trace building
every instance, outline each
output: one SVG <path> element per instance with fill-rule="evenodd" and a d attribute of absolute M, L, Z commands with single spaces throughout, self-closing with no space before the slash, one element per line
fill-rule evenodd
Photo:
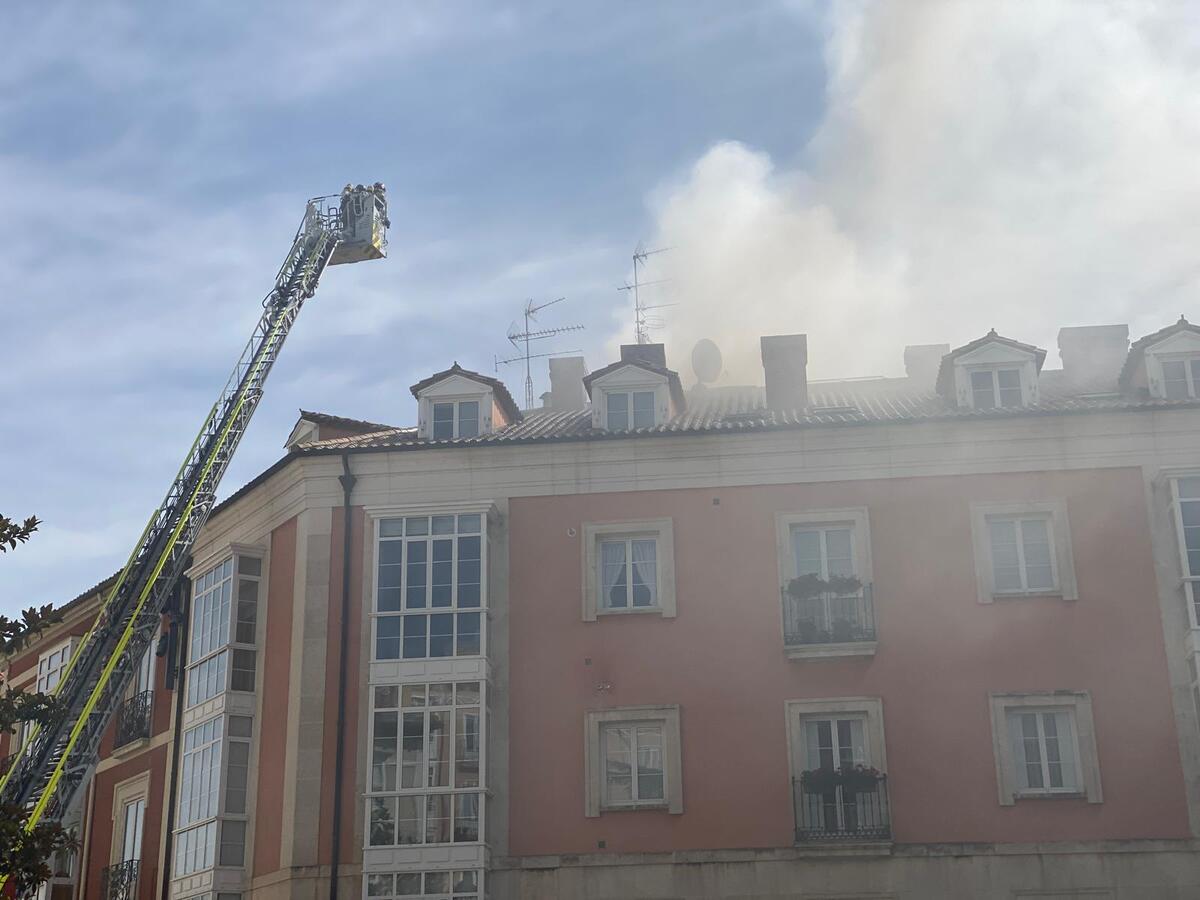
<path fill-rule="evenodd" d="M 905 350 L 906 378 L 809 383 L 804 335 L 763 337 L 764 387 L 684 386 L 658 345 L 625 346 L 620 360 L 587 374 L 580 359 L 554 359 L 546 408 L 521 411 L 501 382 L 455 365 L 413 385 L 416 408 L 385 411 L 418 424 L 401 428 L 303 411 L 281 459 L 218 507 L 195 548 L 189 614 L 175 617 L 128 705 L 85 800 L 82 857 L 55 894 L 145 900 L 325 897 L 420 898 L 1043 898 L 1179 898 L 1200 895 L 1200 647 L 1200 328 L 1183 320 L 1130 344 L 1125 325 L 1061 329 L 1062 370 L 1045 368 L 1047 351 L 992 332 L 958 349 L 933 344 Z M 46 685 L 95 604 L 95 590 L 68 605 L 65 624 L 8 664 L 14 686 Z"/>

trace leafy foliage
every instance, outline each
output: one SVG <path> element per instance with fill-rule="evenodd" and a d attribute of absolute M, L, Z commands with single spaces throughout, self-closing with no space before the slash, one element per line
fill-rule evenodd
<path fill-rule="evenodd" d="M 26 828 L 26 811 L 18 805 L 4 804 L 0 806 L 0 879 L 5 879 L 19 897 L 32 894 L 35 889 L 54 874 L 50 862 L 55 855 L 74 848 L 75 838 L 57 822 L 40 823 L 31 829 Z M 10 690 L 0 682 L 0 733 L 9 732 L 11 753 L 15 751 L 13 734 L 21 723 L 33 721 L 44 726 L 60 714 L 61 705 L 58 699 L 46 694 Z M 50 605 L 26 608 L 16 620 L 0 615 L 0 656 L 8 656 L 24 648 L 30 640 L 62 620 L 62 615 Z M 0 515 L 0 552 L 7 552 L 28 541 L 40 523 L 36 517 L 28 517 L 22 524 Z M 0 762 L 0 777 L 9 764 L 8 759 Z"/>
<path fill-rule="evenodd" d="M 831 594 L 837 596 L 844 596 L 856 594 L 862 589 L 862 583 L 857 577 L 832 575 L 828 580 L 821 579 L 818 575 L 809 573 L 790 580 L 785 589 L 789 595 L 801 600 L 816 598 L 825 594 Z"/>
<path fill-rule="evenodd" d="M 28 517 L 21 524 L 0 514 L 0 552 L 6 552 L 17 547 L 18 543 L 26 543 L 41 523 L 35 516 Z"/>

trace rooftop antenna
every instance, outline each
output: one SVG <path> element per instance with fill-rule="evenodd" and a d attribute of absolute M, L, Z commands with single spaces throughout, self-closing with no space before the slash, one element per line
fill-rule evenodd
<path fill-rule="evenodd" d="M 648 257 L 665 252 L 671 248 L 667 247 L 650 250 L 645 249 L 644 244 L 639 243 L 632 255 L 633 265 L 633 283 L 627 283 L 617 290 L 633 292 L 635 315 L 635 340 L 637 344 L 646 344 L 650 342 L 650 330 L 661 327 L 663 323 L 660 318 L 648 315 L 648 311 L 676 305 L 672 303 L 649 305 L 642 302 L 640 296 L 640 288 L 653 285 L 666 283 L 667 279 L 661 279 L 649 281 L 641 281 L 640 270 L 646 263 Z"/>
<path fill-rule="evenodd" d="M 531 353 L 531 342 L 547 339 L 563 333 L 584 330 L 584 325 L 570 325 L 536 330 L 531 328 L 531 323 L 536 323 L 538 313 L 548 307 L 564 301 L 566 297 L 560 297 L 536 305 L 532 299 L 528 300 L 524 308 L 524 329 L 519 331 L 516 323 L 511 324 L 506 335 L 509 341 L 520 354 L 503 360 L 495 359 L 495 369 L 499 372 L 499 366 L 524 361 L 526 373 L 525 380 L 525 410 L 532 409 L 534 404 L 533 391 L 533 384 L 530 361 L 535 358 L 549 357 L 577 351 L 555 351 L 543 353 Z"/>

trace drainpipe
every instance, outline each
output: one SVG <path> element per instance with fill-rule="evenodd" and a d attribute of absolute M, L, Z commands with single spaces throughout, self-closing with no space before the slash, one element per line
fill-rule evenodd
<path fill-rule="evenodd" d="M 356 480 L 350 469 L 348 453 L 342 453 L 343 474 L 338 478 L 343 490 L 343 538 L 340 637 L 337 706 L 336 743 L 334 766 L 333 811 L 329 900 L 337 900 L 341 836 L 344 755 L 345 749 L 345 718 L 347 671 L 348 622 L 350 589 L 350 561 L 352 532 L 351 511 L 351 496 Z"/>
<path fill-rule="evenodd" d="M 190 614 L 190 585 L 186 578 L 179 583 L 174 608 L 174 621 L 168 633 L 167 651 L 168 655 L 165 676 L 165 689 L 175 692 L 175 704 L 170 774 L 168 781 L 168 800 L 165 817 L 165 836 L 163 858 L 159 863 L 162 874 L 161 900 L 170 900 L 170 889 L 173 848 L 173 836 L 177 790 L 177 779 L 182 741 L 182 730 L 185 695 L 184 672 Z"/>

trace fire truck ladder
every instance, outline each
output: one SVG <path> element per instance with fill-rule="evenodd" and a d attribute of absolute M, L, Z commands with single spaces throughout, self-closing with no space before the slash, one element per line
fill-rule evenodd
<path fill-rule="evenodd" d="M 176 584 L 187 565 L 191 549 L 214 504 L 216 489 L 262 396 L 264 383 L 304 302 L 313 295 L 326 265 L 385 257 L 387 217 L 383 185 L 348 187 L 340 196 L 312 199 L 273 287 L 263 302 L 264 312 L 222 392 L 208 414 L 161 505 L 154 512 L 91 627 L 73 653 L 54 692 L 62 705 L 52 722 L 31 729 L 0 781 L 0 801 L 27 808 L 26 831 L 44 820 L 61 822 L 96 764 L 101 737 L 119 707 L 141 659 L 148 648 Z"/>

